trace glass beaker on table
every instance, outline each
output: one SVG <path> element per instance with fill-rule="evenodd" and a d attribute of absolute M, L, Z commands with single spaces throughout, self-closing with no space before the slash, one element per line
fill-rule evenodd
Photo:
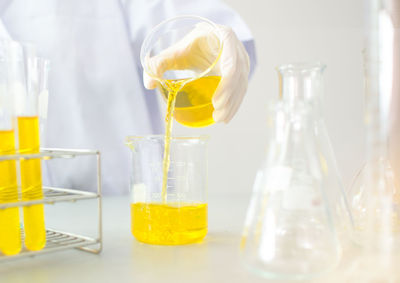
<path fill-rule="evenodd" d="M 163 191 L 163 159 L 165 139 L 163 135 L 150 135 L 148 136 L 133 136 L 127 138 L 126 143 L 132 152 L 131 201 L 132 233 L 138 241 L 150 244 L 167 245 L 179 245 L 199 242 L 207 235 L 207 148 L 208 136 L 174 137 L 170 138 L 170 163 L 166 191 Z"/>

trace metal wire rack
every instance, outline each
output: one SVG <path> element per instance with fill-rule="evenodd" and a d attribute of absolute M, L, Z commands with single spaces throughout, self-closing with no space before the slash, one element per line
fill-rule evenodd
<path fill-rule="evenodd" d="M 102 248 L 102 213 L 101 190 L 101 160 L 99 151 L 87 150 L 48 149 L 42 149 L 40 153 L 34 154 L 24 154 L 4 155 L 0 156 L 0 161 L 9 160 L 41 159 L 46 160 L 57 158 L 73 158 L 81 156 L 92 156 L 96 157 L 97 167 L 97 192 L 89 192 L 71 189 L 50 187 L 43 187 L 43 199 L 38 200 L 13 202 L 0 204 L 0 210 L 12 207 L 21 207 L 36 204 L 54 204 L 58 202 L 73 202 L 86 199 L 97 199 L 98 203 L 97 237 L 90 237 L 49 229 L 46 230 L 46 247 L 39 251 L 31 251 L 24 249 L 17 255 L 10 256 L 6 256 L 0 253 L 0 262 L 9 260 L 57 251 L 74 248 L 88 252 L 97 254 L 101 252 Z M 21 228 L 21 237 L 23 242 L 24 233 Z"/>

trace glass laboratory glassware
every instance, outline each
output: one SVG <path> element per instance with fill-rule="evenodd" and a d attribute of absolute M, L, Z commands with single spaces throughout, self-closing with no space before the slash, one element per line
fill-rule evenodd
<path fill-rule="evenodd" d="M 360 260 L 360 269 L 379 270 L 373 274 L 368 274 L 363 282 L 399 282 L 400 278 L 398 274 L 396 279 L 390 276 L 397 274 L 400 243 L 400 182 L 400 84 L 399 80 L 400 68 L 400 0 L 367 0 L 366 5 L 367 10 L 366 35 L 366 47 L 364 51 L 365 107 L 366 142 L 367 162 L 354 179 L 348 193 L 355 224 L 353 240 L 363 248 L 362 260 Z"/>
<path fill-rule="evenodd" d="M 162 169 L 165 138 L 161 135 L 149 136 L 133 136 L 127 138 L 126 143 L 131 150 L 132 154 L 131 199 L 132 234 L 138 241 L 150 244 L 167 245 L 177 245 L 193 243 L 201 241 L 207 235 L 207 150 L 208 136 L 172 137 L 170 155 L 171 161 L 168 176 L 167 193 L 165 198 L 162 197 L 162 189 L 163 173 Z"/>
<path fill-rule="evenodd" d="M 252 198 L 249 206 L 241 244 L 241 249 L 244 262 L 249 269 L 265 277 L 287 279 L 307 279 L 333 269 L 338 263 L 341 253 L 341 247 L 338 230 L 351 226 L 351 219 L 345 206 L 346 201 L 336 166 L 333 153 L 321 114 L 321 102 L 323 64 L 305 64 L 285 65 L 278 67 L 280 86 L 280 100 L 276 106 L 274 114 L 274 124 L 265 162 L 261 170 L 257 174 Z"/>
<path fill-rule="evenodd" d="M 15 154 L 15 143 L 14 102 L 13 95 L 9 87 L 9 71 L 13 64 L 19 64 L 13 58 L 12 54 L 15 48 L 19 48 L 13 42 L 1 41 L 0 46 L 1 51 L 0 60 L 0 155 L 6 155 Z M 0 209 L 0 250 L 6 255 L 11 255 L 18 254 L 22 247 L 21 241 L 19 207 L 12 207 L 10 208 Z M 18 198 L 17 173 L 15 160 L 0 161 L 0 204 L 4 203 L 17 202 Z"/>
<path fill-rule="evenodd" d="M 222 50 L 222 43 L 218 35 L 218 26 L 209 20 L 198 16 L 179 16 L 167 20 L 154 27 L 142 44 L 140 58 L 145 72 L 152 78 L 158 82 L 158 88 L 166 102 L 171 93 L 176 95 L 176 100 L 171 111 L 176 121 L 188 127 L 204 127 L 214 123 L 212 116 L 214 109 L 212 103 L 212 98 L 221 78 L 218 63 Z M 179 56 L 168 56 L 168 51 L 180 49 Z M 180 56 L 190 58 L 190 63 L 186 60 L 180 60 Z M 163 61 L 159 58 L 169 58 Z"/>
<path fill-rule="evenodd" d="M 40 134 L 39 125 L 40 107 L 39 98 L 42 92 L 47 92 L 47 82 L 49 62 L 45 59 L 36 57 L 34 46 L 28 45 L 23 45 L 23 52 L 21 56 L 23 63 L 25 78 L 25 86 L 17 89 L 15 94 L 17 101 L 18 147 L 20 154 L 32 154 L 40 152 Z M 40 250 L 46 245 L 46 235 L 43 204 L 35 204 L 23 207 L 24 217 L 24 222 L 25 244 L 26 248 L 33 251 Z M 21 159 L 20 164 L 22 201 L 28 201 L 43 199 L 41 159 Z M 15 73 L 21 73 L 17 69 Z"/>

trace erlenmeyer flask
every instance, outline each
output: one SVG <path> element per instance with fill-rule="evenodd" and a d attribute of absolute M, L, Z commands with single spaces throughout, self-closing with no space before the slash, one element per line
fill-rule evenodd
<path fill-rule="evenodd" d="M 313 277 L 335 267 L 340 259 L 341 248 L 336 225 L 344 214 L 350 224 L 348 213 L 343 213 L 343 206 L 339 205 L 345 201 L 333 154 L 321 115 L 319 102 L 321 98 L 323 65 L 319 64 L 301 65 L 285 65 L 278 68 L 281 87 L 281 100 L 277 105 L 275 112 L 275 123 L 264 166 L 257 175 L 253 196 L 248 212 L 242 240 L 242 251 L 246 266 L 260 274 L 267 277 L 291 279 L 301 279 Z"/>

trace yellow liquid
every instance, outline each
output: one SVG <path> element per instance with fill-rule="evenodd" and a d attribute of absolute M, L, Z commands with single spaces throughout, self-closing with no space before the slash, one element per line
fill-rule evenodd
<path fill-rule="evenodd" d="M 167 100 L 166 123 L 163 168 L 162 201 L 166 203 L 168 172 L 170 162 L 170 158 L 169 154 L 170 150 L 170 143 L 172 127 L 172 119 L 173 117 L 179 122 L 184 125 L 192 127 L 202 127 L 210 125 L 214 123 L 212 116 L 214 109 L 212 103 L 212 98 L 221 78 L 220 76 L 207 76 L 188 82 L 187 81 L 191 79 L 171 80 L 165 80 L 161 90 Z"/>
<path fill-rule="evenodd" d="M 174 116 L 175 120 L 184 125 L 190 127 L 203 127 L 208 126 L 214 123 L 212 115 L 214 110 L 212 103 L 212 98 L 221 79 L 221 76 L 208 76 L 206 77 L 202 77 L 187 83 L 180 90 L 179 88 L 176 97 Z M 168 86 L 162 86 L 160 90 L 166 99 L 168 99 L 170 90 L 170 85 L 175 83 L 178 81 L 170 80 L 165 84 Z M 180 83 L 186 80 L 179 80 Z"/>
<path fill-rule="evenodd" d="M 13 208 L 0 209 L 0 248 L 3 253 L 7 255 L 11 255 L 18 254 L 22 248 L 21 241 L 20 226 L 19 211 L 19 207 L 11 207 Z M 0 204 L 14 202 L 18 201 L 18 192 L 16 170 L 16 160 L 7 160 L 5 161 L 0 161 Z M 8 131 L 0 131 L 0 155 L 15 154 L 15 138 L 13 129 Z"/>
<path fill-rule="evenodd" d="M 207 235 L 207 204 L 169 204 L 169 205 L 153 203 L 136 203 L 131 205 L 132 226 L 132 233 L 136 239 L 142 242 L 150 244 L 167 245 L 177 245 L 193 243 L 201 241 Z"/>
<path fill-rule="evenodd" d="M 46 245 L 46 235 L 44 219 L 44 208 L 42 203 L 37 205 L 25 206 L 23 209 L 24 215 L 25 245 L 27 249 L 35 251 L 40 250 Z M 22 200 L 25 201 L 42 199 L 43 197 L 41 173 L 41 166 L 40 159 L 32 159 L 28 160 L 21 160 L 20 164 L 21 168 L 21 180 Z M 19 147 L 21 153 L 38 153 L 40 148 L 39 141 L 39 122 L 38 117 L 18 117 L 18 125 Z"/>
<path fill-rule="evenodd" d="M 176 95 L 181 87 L 181 84 L 185 81 L 172 81 L 170 82 L 166 81 L 167 85 L 169 89 L 169 92 L 167 104 L 166 118 L 165 139 L 164 145 L 163 166 L 163 175 L 162 190 L 161 197 L 163 203 L 166 203 L 167 191 L 168 172 L 170 163 L 170 144 L 172 128 L 172 120 L 174 112 L 175 107 Z"/>

